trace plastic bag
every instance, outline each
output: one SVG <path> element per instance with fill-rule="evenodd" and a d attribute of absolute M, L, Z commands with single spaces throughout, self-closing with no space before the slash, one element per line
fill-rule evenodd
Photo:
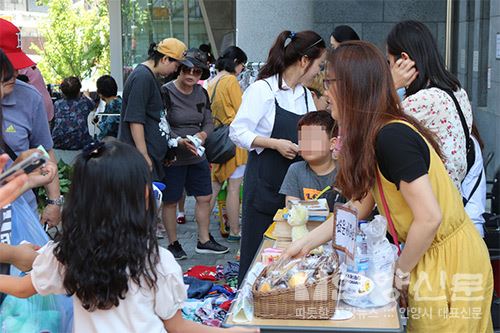
<path fill-rule="evenodd" d="M 363 308 L 376 307 L 383 306 L 394 301 L 393 284 L 394 271 L 397 258 L 397 247 L 389 242 L 386 237 L 387 227 L 387 221 L 383 216 L 377 215 L 372 222 L 361 225 L 361 230 L 366 236 L 368 259 L 368 268 L 365 275 L 374 282 L 374 287 L 368 295 L 356 298 L 345 298 L 344 301 L 350 305 Z"/>
<path fill-rule="evenodd" d="M 21 299 L 11 296 L 6 297 L 0 308 L 0 326 L 1 332 L 9 333 L 14 332 L 18 333 L 45 332 L 55 333 L 60 332 L 71 332 L 73 325 L 73 305 L 71 297 L 60 295 L 49 295 L 47 296 L 35 295 L 26 299 Z M 18 245 L 23 241 L 42 246 L 50 240 L 42 227 L 37 216 L 23 197 L 20 197 L 12 203 L 12 222 L 11 245 Z M 11 266 L 11 275 L 25 275 L 13 266 Z"/>

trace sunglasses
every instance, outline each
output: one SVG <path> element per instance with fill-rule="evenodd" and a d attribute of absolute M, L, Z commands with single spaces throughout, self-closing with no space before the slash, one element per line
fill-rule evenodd
<path fill-rule="evenodd" d="M 324 79 L 323 80 L 323 87 L 326 91 L 327 90 L 330 88 L 330 84 L 333 82 L 339 81 L 339 79 L 333 78 L 326 78 Z"/>
<path fill-rule="evenodd" d="M 184 74 L 189 74 L 197 76 L 198 75 L 202 75 L 203 71 L 202 69 L 195 67 L 191 68 L 184 66 L 183 65 L 182 69 L 181 69 Z"/>

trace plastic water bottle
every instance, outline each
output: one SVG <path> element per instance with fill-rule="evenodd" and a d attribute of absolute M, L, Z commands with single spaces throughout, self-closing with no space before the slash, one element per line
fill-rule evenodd
<path fill-rule="evenodd" d="M 366 235 L 361 230 L 360 226 L 368 222 L 361 220 L 358 225 L 358 232 L 356 236 L 356 248 L 355 259 L 356 271 L 358 274 L 366 276 L 366 273 L 368 269 L 369 265 L 368 247 L 366 239 Z"/>

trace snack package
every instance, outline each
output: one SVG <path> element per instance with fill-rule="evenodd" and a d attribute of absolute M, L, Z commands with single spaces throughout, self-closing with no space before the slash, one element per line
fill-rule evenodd
<path fill-rule="evenodd" d="M 259 279 L 256 283 L 257 291 L 262 292 L 269 292 L 278 289 L 295 288 L 313 283 L 334 273 L 337 268 L 338 262 L 335 251 L 321 256 L 315 255 L 310 255 L 304 258 L 290 260 L 288 261 L 279 260 L 270 264 L 267 268 L 267 274 Z"/>
<path fill-rule="evenodd" d="M 273 248 L 268 248 L 264 249 L 261 255 L 262 263 L 267 266 L 273 262 L 277 261 L 283 252 L 283 249 Z"/>

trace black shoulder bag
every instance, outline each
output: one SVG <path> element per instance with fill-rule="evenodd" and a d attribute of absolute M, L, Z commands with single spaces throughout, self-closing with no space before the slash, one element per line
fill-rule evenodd
<path fill-rule="evenodd" d="M 229 137 L 229 125 L 225 125 L 221 120 L 214 116 L 214 125 L 216 120 L 220 125 L 215 126 L 213 131 L 207 138 L 205 142 L 206 153 L 207 159 L 210 163 L 221 164 L 225 163 L 235 156 L 236 152 L 236 146 Z M 210 99 L 212 101 L 215 95 L 217 87 L 222 77 L 217 81 L 214 90 Z"/>
<path fill-rule="evenodd" d="M 466 141 L 467 165 L 467 170 L 466 174 L 468 174 L 472 167 L 475 161 L 475 157 L 476 155 L 474 143 L 470 135 L 466 121 L 465 117 L 462 110 L 456 97 L 452 91 L 447 89 L 441 89 L 445 92 L 451 97 L 456 107 L 457 111 L 459 115 L 465 136 Z M 482 173 L 481 173 L 477 180 L 468 197 L 467 198 L 463 197 L 464 208 L 468 202 L 471 198 L 477 189 L 481 181 Z"/>

